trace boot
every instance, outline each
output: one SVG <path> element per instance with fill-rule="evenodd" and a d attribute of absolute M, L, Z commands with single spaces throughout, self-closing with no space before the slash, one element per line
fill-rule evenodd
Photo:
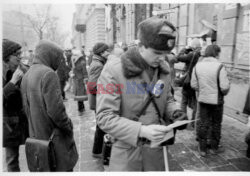
<path fill-rule="evenodd" d="M 211 140 L 211 149 L 209 150 L 210 154 L 215 155 L 221 153 L 223 153 L 225 151 L 224 146 L 223 148 L 220 144 L 219 146 L 219 142 L 215 140 Z"/>
<path fill-rule="evenodd" d="M 199 139 L 199 145 L 198 149 L 200 156 L 205 157 L 207 153 L 207 144 L 206 140 L 202 139 Z"/>

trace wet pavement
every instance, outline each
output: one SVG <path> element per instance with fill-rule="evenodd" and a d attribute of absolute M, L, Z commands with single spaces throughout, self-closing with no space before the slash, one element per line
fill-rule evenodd
<path fill-rule="evenodd" d="M 244 141 L 244 137 L 247 131 L 247 128 L 245 124 L 234 119 L 224 115 L 222 126 L 222 134 L 221 145 L 225 148 L 225 152 L 217 155 L 209 155 L 205 158 L 200 156 L 198 153 L 197 142 L 195 139 L 195 134 L 194 130 L 189 129 L 177 132 L 175 144 L 168 147 L 168 155 L 170 171 L 250 171 L 250 159 L 246 158 L 245 155 L 247 146 Z M 95 115 L 93 111 L 89 110 L 87 100 L 85 103 L 86 110 L 83 114 L 79 114 L 77 110 L 77 103 L 73 99 L 70 93 L 67 94 L 68 100 L 64 102 L 69 116 L 72 120 L 74 125 L 74 135 L 79 155 L 79 159 L 74 169 L 75 172 L 79 172 L 92 171 L 97 172 L 108 171 L 108 167 L 102 165 L 102 160 L 91 157 L 95 128 Z M 28 171 L 24 150 L 24 146 L 20 146 L 20 167 L 22 172 Z M 6 171 L 5 155 L 5 151 L 3 148 L 3 171 Z M 190 111 L 188 113 L 190 117 Z"/>

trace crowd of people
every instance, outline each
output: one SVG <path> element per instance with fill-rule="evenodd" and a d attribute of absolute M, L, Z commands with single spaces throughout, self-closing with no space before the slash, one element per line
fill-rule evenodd
<path fill-rule="evenodd" d="M 167 168 L 164 159 L 164 146 L 174 144 L 175 133 L 186 128 L 186 124 L 172 129 L 168 128 L 169 124 L 179 121 L 188 120 L 187 107 L 192 108 L 191 126 L 195 130 L 199 153 L 203 158 L 210 154 L 215 155 L 225 150 L 220 143 L 224 98 L 230 90 L 230 84 L 225 66 L 218 60 L 222 49 L 214 43 L 208 45 L 204 48 L 201 44 L 199 39 L 194 38 L 191 43 L 175 55 L 172 50 L 175 46 L 176 36 L 176 27 L 165 19 L 153 17 L 142 21 L 138 26 L 138 42 L 135 46 L 129 47 L 125 44 L 120 47 L 116 45 L 99 42 L 94 45 L 89 55 L 86 57 L 84 45 L 80 51 L 68 49 L 64 50 L 53 42 L 42 40 L 36 45 L 32 61 L 26 65 L 21 62 L 21 44 L 3 38 L 3 147 L 5 147 L 7 168 L 9 172 L 14 171 L 20 171 L 19 164 L 19 146 L 24 144 L 27 138 L 42 140 L 52 139 L 55 153 L 55 162 L 54 171 L 72 171 L 78 159 L 78 154 L 74 139 L 72 121 L 67 115 L 64 103 L 67 99 L 65 91 L 72 90 L 78 106 L 79 115 L 83 115 L 85 110 L 84 101 L 88 100 L 89 108 L 94 111 L 96 119 L 96 128 L 92 152 L 92 156 L 98 158 L 104 158 L 103 152 L 104 136 L 112 141 L 112 147 L 109 165 L 109 171 L 163 171 Z M 174 64 L 180 62 L 185 63 L 183 76 L 176 77 Z M 174 96 L 176 86 L 182 87 L 182 95 L 181 106 L 177 105 Z M 247 156 L 250 157 L 250 132 L 245 140 L 248 145 Z M 244 112 L 249 115 L 249 97 L 248 95 Z M 152 143 L 158 143 L 157 146 L 152 147 Z M 173 134 L 168 138 L 166 139 L 167 134 Z M 39 162 L 37 167 L 42 168 Z"/>

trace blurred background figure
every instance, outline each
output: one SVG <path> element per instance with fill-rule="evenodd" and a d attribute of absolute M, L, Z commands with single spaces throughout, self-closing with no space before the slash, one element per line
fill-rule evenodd
<path fill-rule="evenodd" d="M 61 91 L 63 99 L 63 100 L 67 100 L 64 89 L 69 78 L 70 67 L 66 65 L 67 62 L 66 57 L 64 57 L 56 72 L 57 72 L 57 74 L 59 78 Z"/>
<path fill-rule="evenodd" d="M 184 71 L 185 73 L 184 74 L 185 76 L 182 83 L 181 82 L 183 89 L 182 87 L 182 92 L 181 109 L 185 112 L 187 112 L 187 106 L 193 109 L 192 115 L 191 119 L 194 120 L 196 115 L 197 105 L 195 90 L 192 89 L 190 83 L 192 71 L 198 60 L 200 56 L 201 45 L 199 39 L 195 38 L 191 41 L 191 42 L 190 46 L 188 46 L 182 49 L 179 53 L 176 58 L 178 62 L 181 62 L 185 63 Z M 194 123 L 192 123 L 192 128 L 194 128 Z"/>
<path fill-rule="evenodd" d="M 78 110 L 80 114 L 85 110 L 84 101 L 81 97 L 87 94 L 86 93 L 85 81 L 88 77 L 88 75 L 86 65 L 86 56 L 84 52 L 83 47 L 81 51 L 75 50 L 73 52 L 72 64 L 73 68 L 73 77 L 74 91 L 73 91 L 78 104 Z"/>
<path fill-rule="evenodd" d="M 31 66 L 33 62 L 34 56 L 33 50 L 29 50 L 28 63 L 29 66 Z"/>

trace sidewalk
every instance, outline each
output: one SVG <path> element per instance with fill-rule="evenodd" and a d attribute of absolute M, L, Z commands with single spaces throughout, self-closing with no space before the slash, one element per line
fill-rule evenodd
<path fill-rule="evenodd" d="M 200 157 L 198 153 L 197 146 L 198 143 L 195 140 L 195 136 L 194 131 L 185 130 L 177 132 L 175 145 L 169 146 L 169 159 L 170 171 L 250 171 L 250 161 L 245 155 L 247 145 L 244 142 L 244 136 L 247 129 L 246 125 L 238 121 L 227 116 L 224 116 L 222 127 L 222 137 L 221 144 L 225 147 L 226 151 L 224 153 L 217 155 L 211 155 L 206 158 Z M 84 112 L 82 116 L 79 116 L 77 109 L 77 103 L 72 99 L 71 95 L 67 94 L 68 99 L 65 103 L 68 115 L 72 119 L 74 126 L 74 134 L 79 154 L 79 159 L 74 169 L 75 172 L 95 171 L 95 172 L 108 170 L 108 167 L 103 167 L 101 159 L 96 159 L 91 156 L 95 129 L 95 116 L 93 111 L 89 110 L 88 106 L 88 102 L 85 102 L 86 111 Z M 23 145 L 20 149 L 20 163 L 21 171 L 28 171 Z M 6 171 L 5 152 L 3 148 L 3 171 Z"/>

